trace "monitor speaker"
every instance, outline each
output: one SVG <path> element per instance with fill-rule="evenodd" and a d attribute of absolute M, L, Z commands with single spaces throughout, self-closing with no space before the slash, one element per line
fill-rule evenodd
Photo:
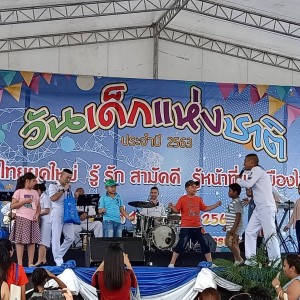
<path fill-rule="evenodd" d="M 145 260 L 142 239 L 138 237 L 106 238 L 99 238 L 91 237 L 86 254 L 86 266 L 96 265 L 102 262 L 104 258 L 107 247 L 112 243 L 120 243 L 122 248 L 123 248 L 125 253 L 127 253 L 130 261 L 133 265 L 144 265 Z"/>

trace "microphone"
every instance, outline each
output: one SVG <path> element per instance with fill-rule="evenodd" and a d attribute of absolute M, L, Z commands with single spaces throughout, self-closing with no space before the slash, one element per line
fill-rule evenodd
<path fill-rule="evenodd" d="M 242 168 L 241 173 L 240 171 L 239 175 L 241 178 L 244 172 L 245 172 L 245 168 Z"/>

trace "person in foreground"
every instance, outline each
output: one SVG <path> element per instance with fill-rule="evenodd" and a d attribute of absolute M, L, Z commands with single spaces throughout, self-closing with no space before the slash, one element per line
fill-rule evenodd
<path fill-rule="evenodd" d="M 214 288 L 210 287 L 205 289 L 200 293 L 200 295 L 198 299 L 201 300 L 221 300 L 221 296 L 218 290 L 217 290 Z"/>
<path fill-rule="evenodd" d="M 11 284 L 13 284 L 21 287 L 21 300 L 26 300 L 26 290 L 25 285 L 29 282 L 24 269 L 23 266 L 13 262 L 12 260 L 13 252 L 14 252 L 12 244 L 9 239 L 1 238 L 0 241 L 0 246 L 4 247 L 8 252 L 9 254 L 9 259 L 7 263 L 7 267 L 5 270 L 3 266 L 2 267 L 3 271 L 6 275 L 5 281 L 6 281 L 10 289 Z"/>
<path fill-rule="evenodd" d="M 265 239 L 267 242 L 268 257 L 270 261 L 270 265 L 277 267 L 280 262 L 280 246 L 276 234 L 275 217 L 277 209 L 273 196 L 271 179 L 267 173 L 259 164 L 259 160 L 256 154 L 249 154 L 245 156 L 244 165 L 245 170 L 250 172 L 248 176 L 247 180 L 243 180 L 241 174 L 236 176 L 236 181 L 241 187 L 252 188 L 253 198 L 255 205 L 256 205 L 245 231 L 245 254 L 246 258 L 245 265 L 253 266 L 254 263 L 250 259 L 256 255 L 257 234 L 263 229 Z"/>
<path fill-rule="evenodd" d="M 220 200 L 213 205 L 207 206 L 199 196 L 196 196 L 197 190 L 201 182 L 197 181 L 190 180 L 185 183 L 186 195 L 180 197 L 176 205 L 174 207 L 172 203 L 169 204 L 169 208 L 175 213 L 181 213 L 182 217 L 181 229 L 179 236 L 179 240 L 177 244 L 174 248 L 171 260 L 168 267 L 174 267 L 176 261 L 179 255 L 179 254 L 183 253 L 190 239 L 196 242 L 196 240 L 200 244 L 202 253 L 204 254 L 207 261 L 212 263 L 212 259 L 211 255 L 210 250 L 204 239 L 201 226 L 200 219 L 200 211 L 210 211 L 218 207 L 222 204 Z"/>
<path fill-rule="evenodd" d="M 272 286 L 274 287 L 278 297 L 277 299 L 282 300 L 299 300 L 300 298 L 300 256 L 296 254 L 288 254 L 285 258 L 283 264 L 283 269 L 285 276 L 291 279 L 287 284 L 282 287 L 278 277 L 279 277 L 280 273 L 274 278 L 272 282 Z"/>
<path fill-rule="evenodd" d="M 110 244 L 106 251 L 105 255 L 104 260 L 97 269 L 95 273 L 92 278 L 92 286 L 96 287 L 96 289 L 100 291 L 99 299 L 104 300 L 117 300 L 121 299 L 124 300 L 130 300 L 130 288 L 132 287 L 137 288 L 137 281 L 127 254 L 124 253 L 122 248 L 120 244 Z"/>
<path fill-rule="evenodd" d="M 9 253 L 4 247 L 0 245 L 0 295 L 1 293 L 0 299 L 3 300 L 9 300 L 10 294 L 9 287 L 7 283 L 5 281 L 7 273 L 7 269 L 9 264 L 10 257 Z"/>

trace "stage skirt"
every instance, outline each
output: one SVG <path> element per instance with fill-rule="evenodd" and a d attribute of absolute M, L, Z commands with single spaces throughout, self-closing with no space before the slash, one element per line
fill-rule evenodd
<path fill-rule="evenodd" d="M 17 216 L 15 220 L 13 228 L 9 238 L 12 241 L 18 244 L 33 244 L 40 243 L 41 241 L 41 236 L 39 224 L 38 222 L 29 220 L 25 218 Z"/>

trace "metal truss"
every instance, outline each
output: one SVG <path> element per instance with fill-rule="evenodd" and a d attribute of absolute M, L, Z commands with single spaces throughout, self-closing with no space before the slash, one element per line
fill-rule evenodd
<path fill-rule="evenodd" d="M 105 0 L 103 1 L 93 1 L 82 3 L 82 2 L 66 4 L 47 5 L 39 6 L 25 7 L 5 9 L 0 9 L 0 25 L 12 24 L 29 23 L 47 21 L 70 19 L 92 17 L 137 13 L 159 11 L 164 11 L 169 9 L 169 7 L 173 2 L 173 0 L 132 0 L 128 1 L 120 0 L 111 1 Z"/>
<path fill-rule="evenodd" d="M 282 55 L 275 53 L 270 52 L 259 49 L 247 47 L 223 41 L 211 39 L 207 37 L 199 35 L 192 34 L 185 32 L 176 30 L 169 28 L 165 28 L 160 34 L 160 39 L 181 44 L 194 47 L 227 55 L 256 62 L 294 71 L 300 72 L 300 59 L 295 58 Z"/>
<path fill-rule="evenodd" d="M 157 28 L 155 33 L 157 34 L 161 33 L 159 32 L 164 29 L 174 18 L 183 8 L 190 0 L 175 0 L 171 7 L 170 6 L 170 10 L 166 11 L 157 21 L 154 26 Z"/>
<path fill-rule="evenodd" d="M 88 31 L 68 33 L 34 36 L 20 37 L 4 39 L 0 39 L 0 52 L 11 52 L 35 49 L 49 48 L 69 46 L 83 45 L 118 41 L 135 40 L 145 39 L 153 37 L 153 28 L 146 26 L 140 27 L 133 27 L 112 29 L 92 31 Z"/>
<path fill-rule="evenodd" d="M 184 10 L 191 12 L 213 17 L 224 20 L 253 27 L 256 28 L 293 37 L 300 38 L 300 23 L 290 21 L 269 16 L 239 8 L 222 4 L 215 3 L 208 0 L 200 1 L 202 0 L 191 0 L 184 8 Z"/>
<path fill-rule="evenodd" d="M 175 0 L 169 10 L 162 14 L 162 16 L 157 20 L 153 26 L 154 30 L 154 47 L 153 68 L 153 78 L 156 79 L 158 78 L 158 57 L 159 41 L 159 37 L 160 33 L 175 17 L 183 8 L 190 0 Z"/>

